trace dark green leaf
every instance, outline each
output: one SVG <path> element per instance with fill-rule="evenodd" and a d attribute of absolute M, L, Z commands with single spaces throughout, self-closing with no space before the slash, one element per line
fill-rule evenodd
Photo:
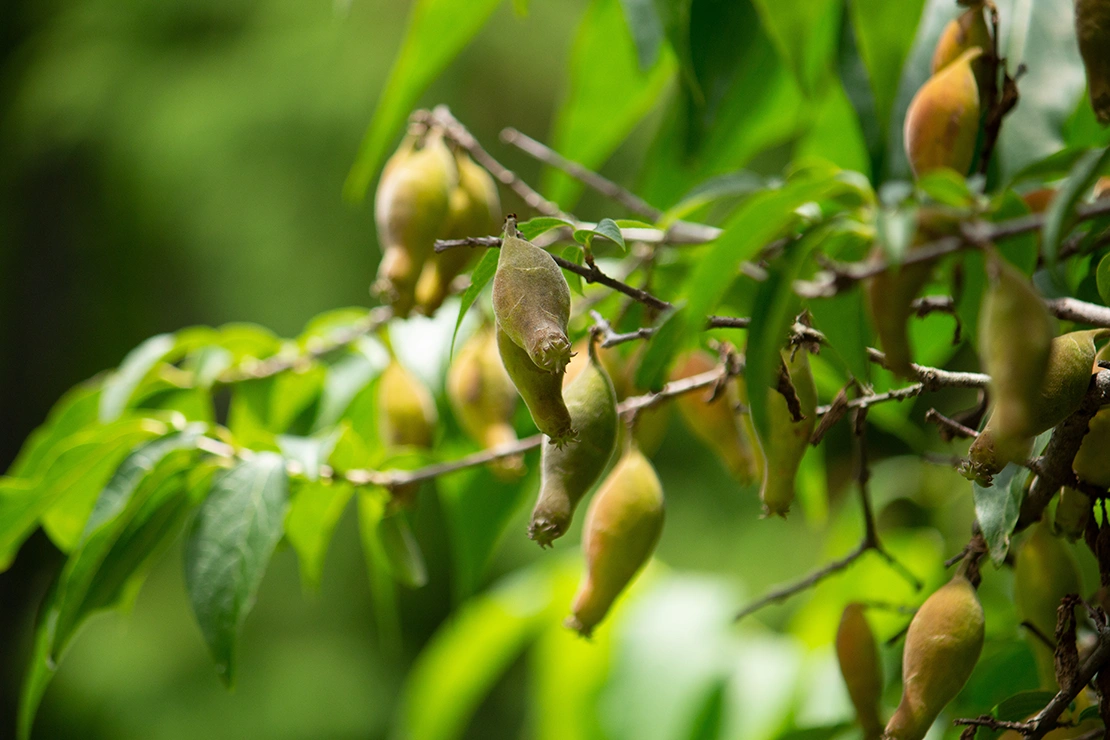
<path fill-rule="evenodd" d="M 282 535 L 288 492 L 284 460 L 278 454 L 262 452 L 217 474 L 210 492 L 190 530 L 185 550 L 185 575 L 190 599 L 200 627 L 215 660 L 218 673 L 226 684 L 233 685 L 236 640 L 242 625 L 253 603 L 270 557 Z"/>
<path fill-rule="evenodd" d="M 993 476 L 992 486 L 985 487 L 973 482 L 973 491 L 976 515 L 988 546 L 991 558 L 996 565 L 1001 565 L 1009 548 L 1013 529 L 1017 522 L 1024 493 L 1025 469 L 1009 463 L 1000 473 Z"/>
<path fill-rule="evenodd" d="M 571 246 L 564 248 L 561 254 L 562 258 L 579 265 L 584 264 L 584 254 L 583 249 L 577 246 Z M 571 289 L 580 296 L 584 296 L 583 278 L 576 273 L 564 269 L 563 273 Z"/>
<path fill-rule="evenodd" d="M 400 615 L 398 610 L 395 579 L 388 566 L 385 554 L 381 549 L 377 534 L 377 528 L 384 515 L 388 496 L 382 489 L 368 490 L 364 488 L 358 493 L 357 506 L 359 531 L 373 603 L 379 639 L 384 650 L 396 652 L 401 641 Z"/>
<path fill-rule="evenodd" d="M 1047 208 L 1042 233 L 1042 254 L 1048 267 L 1055 266 L 1060 243 L 1073 223 L 1075 207 L 1110 163 L 1110 146 L 1102 149 L 1093 150 L 1082 156 L 1073 167 L 1067 179 L 1061 186 Z"/>
<path fill-rule="evenodd" d="M 618 0 L 592 0 L 579 25 L 572 48 L 566 93 L 553 122 L 550 145 L 565 157 L 591 169 L 598 169 L 650 110 L 674 74 L 675 66 L 673 55 L 664 47 L 651 69 L 641 70 L 635 45 L 626 25 Z M 570 208 L 582 190 L 583 184 L 560 171 L 548 166 L 543 173 L 541 191 L 564 208 Z"/>
<path fill-rule="evenodd" d="M 452 337 L 450 353 L 453 357 L 453 350 L 458 331 L 467 312 L 492 278 L 496 272 L 500 250 L 489 249 L 471 272 L 471 285 L 467 288 L 462 297 Z"/>
<path fill-rule="evenodd" d="M 420 588 L 427 584 L 427 570 L 423 555 L 412 531 L 406 515 L 403 511 L 386 512 L 378 521 L 374 530 L 376 549 L 383 557 L 383 562 L 395 580 L 400 584 L 408 588 Z"/>
<path fill-rule="evenodd" d="M 1102 257 L 1097 266 L 1096 275 L 1097 288 L 1104 305 L 1110 306 L 1110 253 Z"/>
<path fill-rule="evenodd" d="M 575 231 L 573 235 L 575 240 L 591 249 L 593 240 L 596 236 L 600 236 L 609 240 L 617 244 L 623 252 L 627 252 L 627 248 L 619 227 L 612 219 L 605 218 L 598 222 L 594 228 L 590 229 L 580 229 Z"/>
<path fill-rule="evenodd" d="M 412 7 L 405 36 L 378 102 L 372 119 L 344 187 L 345 198 L 359 202 L 364 196 L 380 166 L 387 148 L 423 91 L 474 36 L 499 4 L 499 0 L 473 0 L 466 2 L 451 0 L 419 0 Z"/>
<path fill-rule="evenodd" d="M 517 229 L 522 235 L 524 239 L 530 241 L 551 230 L 564 227 L 574 229 L 576 224 L 564 218 L 540 216 L 518 224 Z"/>
<path fill-rule="evenodd" d="M 885 0 L 853 0 L 848 6 L 856 42 L 861 57 L 868 71 L 875 105 L 875 116 L 884 135 L 889 127 L 890 118 L 904 63 L 912 45 L 925 0 L 905 0 L 893 4 Z"/>
<path fill-rule="evenodd" d="M 653 65 L 658 57 L 661 45 L 665 38 L 664 30 L 653 0 L 620 0 L 626 21 L 636 47 L 639 66 L 641 70 L 646 70 Z"/>
<path fill-rule="evenodd" d="M 871 342 L 871 328 L 867 319 L 862 292 L 858 290 L 840 292 L 832 298 L 810 301 L 807 306 L 813 315 L 815 327 L 824 333 L 828 340 L 828 347 L 821 353 L 832 352 L 852 376 L 864 382 L 869 381 L 872 366 L 866 349 Z"/>
<path fill-rule="evenodd" d="M 661 219 L 661 224 L 670 224 L 689 215 L 696 210 L 724 198 L 736 198 L 753 194 L 769 187 L 768 180 L 752 172 L 741 171 L 732 173 L 716 176 L 698 185 L 681 198 L 679 202 L 668 210 Z"/>
<path fill-rule="evenodd" d="M 1094 704 L 1083 709 L 1076 721 L 1077 724 L 1082 724 L 1088 720 L 1099 719 L 1101 715 L 1098 705 Z M 1042 707 L 1048 703 L 1048 699 L 1042 705 Z"/>
<path fill-rule="evenodd" d="M 843 3 L 838 0 L 814 0 L 804 3 L 778 2 L 774 0 L 754 0 L 753 4 L 759 12 L 764 29 L 777 48 L 780 56 L 792 71 L 799 85 L 807 95 L 815 94 L 831 73 L 835 63 Z"/>
<path fill-rule="evenodd" d="M 101 421 L 106 423 L 117 419 L 123 412 L 139 384 L 144 380 L 155 366 L 175 348 L 176 343 L 172 334 L 160 334 L 146 340 L 127 355 L 117 370 L 104 383 L 101 397 L 99 414 Z"/>
<path fill-rule="evenodd" d="M 992 713 L 997 719 L 1005 721 L 1023 721 L 1044 708 L 1051 700 L 1055 696 L 1055 692 L 1036 690 L 1022 692 L 1007 698 L 994 707 Z"/>

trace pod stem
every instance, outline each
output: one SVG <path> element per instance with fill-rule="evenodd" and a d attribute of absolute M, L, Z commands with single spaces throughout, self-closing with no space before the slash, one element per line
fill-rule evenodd
<path fill-rule="evenodd" d="M 509 213 L 505 218 L 503 230 L 503 235 L 507 237 L 512 236 L 516 236 L 519 232 L 517 228 L 517 217 L 515 213 Z"/>

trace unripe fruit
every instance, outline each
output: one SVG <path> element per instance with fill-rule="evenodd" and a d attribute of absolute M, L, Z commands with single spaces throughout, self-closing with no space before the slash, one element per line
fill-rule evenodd
<path fill-rule="evenodd" d="M 947 166 L 961 174 L 967 174 L 972 161 L 979 127 L 980 103 L 976 79 L 971 65 L 982 53 L 981 49 L 973 47 L 933 76 L 918 90 L 907 110 L 904 131 L 904 146 L 914 176 L 919 177 L 934 169 Z"/>
<path fill-rule="evenodd" d="M 1060 493 L 1054 517 L 1054 523 L 1058 531 L 1065 536 L 1068 540 L 1073 542 L 1084 536 L 1085 530 L 1092 512 L 1092 503 L 1090 498 L 1087 494 L 1065 486 Z"/>
<path fill-rule="evenodd" d="M 710 448 L 725 464 L 732 475 L 743 485 L 748 485 L 759 478 L 761 464 L 753 444 L 744 431 L 736 409 L 740 401 L 736 378 L 727 382 L 724 390 L 711 401 L 707 402 L 709 391 L 682 394 L 676 400 L 678 408 L 690 431 Z M 680 357 L 671 376 L 672 381 L 712 371 L 718 364 L 716 358 L 703 350 L 697 350 Z"/>
<path fill-rule="evenodd" d="M 442 239 L 457 239 L 494 234 L 501 222 L 500 203 L 496 184 L 488 172 L 473 161 L 465 151 L 459 150 L 454 154 L 458 175 L 458 184 L 449 195 L 449 205 L 441 235 Z M 473 257 L 474 249 L 456 248 L 432 255 L 425 265 L 416 288 L 416 299 L 423 313 L 431 316 L 450 293 L 451 283 L 467 266 Z"/>
<path fill-rule="evenodd" d="M 1014 595 L 1019 620 L 1032 624 L 1043 636 L 1054 637 L 1057 621 L 1057 610 L 1065 595 L 1081 593 L 1081 581 L 1077 563 L 1069 545 L 1061 539 L 1053 535 L 1047 522 L 1041 521 L 1034 528 L 1018 552 L 1014 569 Z M 1026 639 L 1034 653 L 1042 688 L 1054 690 L 1058 688 L 1056 684 L 1053 650 L 1033 634 Z"/>
<path fill-rule="evenodd" d="M 596 344 L 595 352 L 600 363 L 611 381 L 618 400 L 622 400 L 631 394 L 631 389 L 628 364 L 615 348 L 606 348 Z M 588 337 L 575 343 L 572 348 L 572 357 L 566 368 L 563 378 L 563 388 L 567 389 L 583 370 L 591 365 L 590 340 Z"/>
<path fill-rule="evenodd" d="M 584 526 L 583 549 L 586 561 L 586 577 L 576 594 L 571 615 L 565 622 L 566 626 L 588 637 L 605 616 L 618 596 L 651 556 L 661 533 L 664 516 L 664 502 L 661 484 L 650 462 L 634 446 L 627 449 L 591 501 Z"/>
<path fill-rule="evenodd" d="M 984 616 L 975 589 L 964 575 L 958 573 L 952 580 L 932 594 L 916 613 L 906 634 L 903 658 L 903 692 L 900 704 L 885 728 L 884 738 L 891 740 L 922 740 L 939 713 L 960 691 L 970 676 L 978 660 L 984 640 Z"/>
<path fill-rule="evenodd" d="M 1051 349 L 1055 334 L 1054 323 L 1041 298 L 1027 277 L 1007 262 L 995 256 L 988 267 L 991 277 L 990 286 L 984 296 L 980 317 L 980 350 L 984 368 L 991 377 L 991 392 L 994 399 L 994 409 L 991 421 L 997 445 L 1003 455 L 1007 454 L 1006 445 L 1013 443 L 1016 451 L 1034 432 L 1034 412 L 1048 368 Z"/>
<path fill-rule="evenodd" d="M 1090 98 L 1093 109 L 1099 122 L 1105 126 L 1110 124 L 1110 56 L 1107 52 L 1110 47 L 1110 0 L 1076 0 L 1075 5 L 1077 37 L 1080 51 L 1086 70 Z"/>
<path fill-rule="evenodd" d="M 795 423 L 786 400 L 775 388 L 767 388 L 768 438 L 759 440 L 764 460 L 763 480 L 760 493 L 765 515 L 786 516 L 795 497 L 795 481 L 798 470 L 813 433 L 816 420 L 816 387 L 809 367 L 808 354 L 804 349 L 799 348 L 793 351 L 783 351 L 782 355 L 798 399 L 803 419 Z"/>
<path fill-rule="evenodd" d="M 379 429 L 382 440 L 386 445 L 431 448 L 438 418 L 434 401 L 428 389 L 420 380 L 401 365 L 396 359 L 392 359 L 380 378 L 378 389 L 379 417 Z"/>
<path fill-rule="evenodd" d="M 589 362 L 567 389 L 564 397 L 578 439 L 559 448 L 545 438 L 541 450 L 541 486 L 538 500 L 533 511 L 528 531 L 529 537 L 542 546 L 547 546 L 566 532 L 578 503 L 598 480 L 612 456 L 618 433 L 616 398 L 612 383 L 601 365 L 592 342 L 588 351 Z"/>
<path fill-rule="evenodd" d="M 410 588 L 419 588 L 427 584 L 427 570 L 423 556 L 402 510 L 386 514 L 377 522 L 376 535 L 385 556 L 385 562 L 390 573 L 399 583 Z"/>
<path fill-rule="evenodd" d="M 969 50 L 976 47 L 982 49 L 984 54 L 988 53 L 993 47 L 991 35 L 986 22 L 983 5 L 980 4 L 970 8 L 946 25 L 938 39 L 931 65 L 931 72 L 935 74 Z M 978 76 L 983 70 L 983 59 L 981 57 L 972 64 Z"/>
<path fill-rule="evenodd" d="M 1110 488 L 1110 457 L 1106 453 L 1110 446 L 1110 407 L 1098 411 L 1090 421 L 1088 430 L 1073 461 L 1073 470 L 1080 480 L 1104 488 Z M 1106 345 L 1096 356 L 1096 363 L 1092 368 L 1092 373 L 1098 372 L 1097 360 L 1110 360 L 1110 345 Z"/>
<path fill-rule="evenodd" d="M 457 420 L 468 436 L 487 449 L 517 441 L 512 421 L 519 397 L 502 363 L 497 346 L 494 328 L 487 325 L 475 332 L 462 347 L 447 373 L 446 391 Z M 501 478 L 516 478 L 523 472 L 523 458 L 519 454 L 492 462 L 489 467 Z"/>
<path fill-rule="evenodd" d="M 874 635 L 867 621 L 862 604 L 852 603 L 845 607 L 836 636 L 836 648 L 839 666 L 866 740 L 879 740 L 883 727 L 879 711 L 883 686 L 882 665 Z"/>
<path fill-rule="evenodd" d="M 561 270 L 547 252 L 516 236 L 515 220 L 511 218 L 507 220 L 493 285 L 493 306 L 499 327 L 514 343 L 523 348 L 536 366 L 547 372 L 561 374 L 570 360 L 570 343 L 566 335 L 570 312 L 570 296 L 569 287 Z"/>
<path fill-rule="evenodd" d="M 564 444 L 575 436 L 572 421 L 562 395 L 562 376 L 542 370 L 534 364 L 525 351 L 511 340 L 499 326 L 496 331 L 497 343 L 503 365 L 518 392 L 523 399 L 538 429 L 549 437 L 555 445 Z"/>
<path fill-rule="evenodd" d="M 1052 339 L 1047 372 L 1031 407 L 1029 434 L 1034 436 L 1054 427 L 1077 409 L 1087 392 L 1096 352 L 1094 341 L 1110 336 L 1109 329 L 1096 329 L 1068 333 Z M 1020 462 L 1022 457 L 1028 453 L 1029 439 L 1020 444 L 1012 440 L 1005 444 L 999 444 L 993 414 L 969 450 L 970 467 L 964 472 L 967 477 L 983 481 L 998 472 L 1009 462 Z"/>
<path fill-rule="evenodd" d="M 385 166 L 375 197 L 375 218 L 382 252 L 378 289 L 386 295 L 398 316 L 406 316 L 413 306 L 415 286 L 425 262 L 432 253 L 435 240 L 447 215 L 450 193 L 457 183 L 458 175 L 454 159 L 443 140 L 442 131 L 434 129 L 424 136 L 422 147 L 418 148 L 418 136 L 410 134 Z"/>
<path fill-rule="evenodd" d="M 914 263 L 906 265 L 892 267 L 867 279 L 864 286 L 871 320 L 886 358 L 886 365 L 895 375 L 905 378 L 915 377 L 912 367 L 912 354 L 907 331 L 907 324 L 913 313 L 912 303 L 931 276 L 932 265 L 928 263 Z"/>

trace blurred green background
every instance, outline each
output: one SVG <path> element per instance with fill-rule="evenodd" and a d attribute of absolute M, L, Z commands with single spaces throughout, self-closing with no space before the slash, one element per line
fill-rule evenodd
<path fill-rule="evenodd" d="M 63 390 L 116 363 L 143 338 L 193 324 L 255 321 L 287 337 L 328 308 L 367 304 L 378 255 L 369 200 L 353 207 L 340 192 L 403 34 L 409 3 L 375 0 L 165 0 L 8 0 L 0 18 L 0 467 L 5 467 Z M 589 645 L 544 622 L 526 658 L 505 647 L 505 673 L 491 669 L 493 687 L 465 728 L 465 737 L 766 738 L 806 725 L 845 729 L 851 715 L 829 646 L 845 599 L 870 597 L 912 606 L 923 598 L 870 555 L 848 574 L 733 628 L 729 617 L 745 600 L 851 549 L 860 535 L 858 506 L 850 482 L 850 441 L 836 435 L 807 458 L 805 516 L 761 522 L 755 489 L 742 490 L 676 419 L 656 460 L 668 493 L 668 524 L 655 563 L 608 633 Z M 416 528 L 432 569 L 429 587 L 401 597 L 403 643 L 384 647 L 378 637 L 353 515 L 348 511 L 330 548 L 320 593 L 304 593 L 292 550 L 279 548 L 245 629 L 237 690 L 228 694 L 217 679 L 185 596 L 179 551 L 160 561 L 130 614 L 95 618 L 70 652 L 39 713 L 36 737 L 129 740 L 204 738 L 383 738 L 419 724 L 408 713 L 432 706 L 446 712 L 491 658 L 492 647 L 465 635 L 441 663 L 415 660 L 456 609 L 443 512 L 426 489 Z M 734 53 L 751 92 L 693 105 L 673 82 L 642 122 L 632 125 L 603 170 L 667 207 L 698 180 L 742 167 L 774 175 L 794 156 L 818 154 L 882 179 L 904 171 L 894 131 L 942 20 L 955 14 L 954 3 L 910 4 L 927 11 L 905 75 L 886 86 L 891 121 L 855 116 L 872 102 L 855 100 L 846 119 L 839 98 L 816 109 L 786 79 L 764 38 L 717 39 L 720 54 Z M 496 157 L 530 181 L 559 185 L 532 161 L 496 141 L 505 125 L 551 141 L 586 0 L 530 3 L 526 15 L 503 2 L 473 41 L 420 98 L 421 105 L 447 104 Z M 940 562 L 965 542 L 973 514 L 966 481 L 907 456 L 908 441 L 876 430 L 874 494 L 886 543 L 932 588 L 944 578 Z M 0 738 L 11 729 L 36 608 L 63 558 L 39 532 L 0 579 Z M 1013 613 L 1008 570 L 990 571 L 983 585 L 991 643 L 961 704 L 978 713 L 1037 680 Z M 482 584 L 521 571 L 497 593 L 516 600 L 541 592 L 563 611 L 578 567 L 572 535 L 551 556 L 523 538 L 534 477 Z M 1031 152 L 1017 137 L 1008 145 L 1015 165 L 1085 133 L 1074 74 L 1055 105 L 1054 138 Z M 700 2 L 694 15 L 707 37 L 730 3 Z M 846 51 L 837 66 L 851 97 L 868 85 Z M 909 619 L 895 612 L 875 612 L 880 638 L 893 637 Z M 923 323 L 937 348 L 951 338 L 951 323 L 940 316 Z M 611 204 L 588 196 L 575 211 L 584 218 L 614 215 Z M 918 403 L 894 413 L 917 421 L 928 404 Z M 896 673 L 899 647 L 884 648 L 890 676 Z M 830 20 L 831 40 L 848 24 L 837 12 Z M 718 113 L 731 124 L 725 133 L 706 122 Z M 1047 125 L 1043 115 L 1012 136 Z M 904 39 L 903 56 L 915 38 L 915 21 Z M 579 692 L 593 697 L 583 705 L 565 698 Z M 513 620 L 488 626 L 503 637 Z M 522 208 L 503 191 L 506 211 Z M 530 592 L 529 577 L 548 585 Z M 596 709 L 579 717 L 568 706 Z"/>

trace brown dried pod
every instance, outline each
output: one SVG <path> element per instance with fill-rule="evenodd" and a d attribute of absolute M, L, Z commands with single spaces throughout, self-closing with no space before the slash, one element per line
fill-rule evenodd
<path fill-rule="evenodd" d="M 971 65 L 983 52 L 976 47 L 965 52 L 934 75 L 919 89 L 907 109 L 904 131 L 904 146 L 914 176 L 919 177 L 934 169 L 947 167 L 965 175 L 971 166 L 980 122 L 980 102 L 977 82 Z"/>
<path fill-rule="evenodd" d="M 1090 100 L 1098 121 L 1104 126 L 1110 125 L 1110 55 L 1107 51 L 1110 47 L 1110 0 L 1075 0 L 1075 6 L 1077 39 L 1086 70 Z"/>
<path fill-rule="evenodd" d="M 448 400 L 463 431 L 484 448 L 488 449 L 518 441 L 512 422 L 518 400 L 517 392 L 503 366 L 497 346 L 494 327 L 487 324 L 474 333 L 462 347 L 447 372 L 446 389 Z M 490 463 L 490 467 L 499 477 L 507 479 L 519 477 L 524 471 L 523 455 L 513 455 Z"/>
<path fill-rule="evenodd" d="M 575 433 L 570 415 L 562 395 L 562 374 L 549 372 L 536 366 L 525 351 L 518 345 L 498 326 L 496 332 L 498 349 L 505 369 L 526 405 L 537 428 L 557 445 L 565 444 L 573 438 Z"/>
<path fill-rule="evenodd" d="M 629 446 L 591 501 L 584 527 L 583 550 L 586 560 L 586 576 L 575 597 L 571 615 L 565 622 L 566 626 L 587 637 L 604 618 L 616 599 L 650 558 L 661 534 L 664 516 L 664 503 L 662 487 L 653 467 L 637 448 Z"/>
<path fill-rule="evenodd" d="M 548 253 L 516 235 L 515 217 L 510 216 L 506 221 L 497 268 L 493 282 L 493 308 L 499 327 L 514 343 L 523 348 L 536 366 L 550 373 L 562 373 L 571 358 L 570 343 L 566 334 L 570 311 L 570 290 L 563 273 Z"/>
<path fill-rule="evenodd" d="M 940 712 L 962 689 L 977 663 L 984 642 L 984 615 L 974 587 L 964 575 L 958 573 L 952 580 L 932 594 L 916 613 L 907 631 L 903 655 L 903 694 L 899 706 L 885 728 L 884 739 L 889 740 L 922 740 Z"/>
<path fill-rule="evenodd" d="M 434 242 L 441 229 L 448 212 L 450 194 L 457 184 L 458 174 L 453 157 L 443 140 L 443 132 L 436 127 L 424 133 L 422 128 L 412 130 L 385 166 L 375 197 L 375 217 L 382 254 L 375 289 L 386 297 L 397 316 L 407 316 L 414 304 L 416 283 L 426 260 L 433 252 Z"/>
<path fill-rule="evenodd" d="M 566 390 L 564 398 L 578 438 L 560 448 L 545 438 L 541 448 L 541 487 L 528 530 L 529 537 L 542 546 L 548 546 L 566 532 L 578 503 L 599 479 L 613 454 L 618 434 L 618 422 L 615 394 L 611 380 L 600 362 L 595 349 L 596 344 L 591 342 L 587 353 L 590 361 Z"/>
<path fill-rule="evenodd" d="M 501 222 L 500 202 L 496 184 L 488 172 L 474 162 L 466 152 L 460 149 L 455 152 L 455 160 L 458 173 L 458 184 L 450 194 L 448 210 L 440 238 L 449 239 L 484 236 L 495 233 Z M 472 262 L 475 251 L 467 248 L 454 248 L 431 256 L 424 266 L 416 287 L 416 301 L 425 315 L 432 315 L 450 293 L 452 281 Z"/>

